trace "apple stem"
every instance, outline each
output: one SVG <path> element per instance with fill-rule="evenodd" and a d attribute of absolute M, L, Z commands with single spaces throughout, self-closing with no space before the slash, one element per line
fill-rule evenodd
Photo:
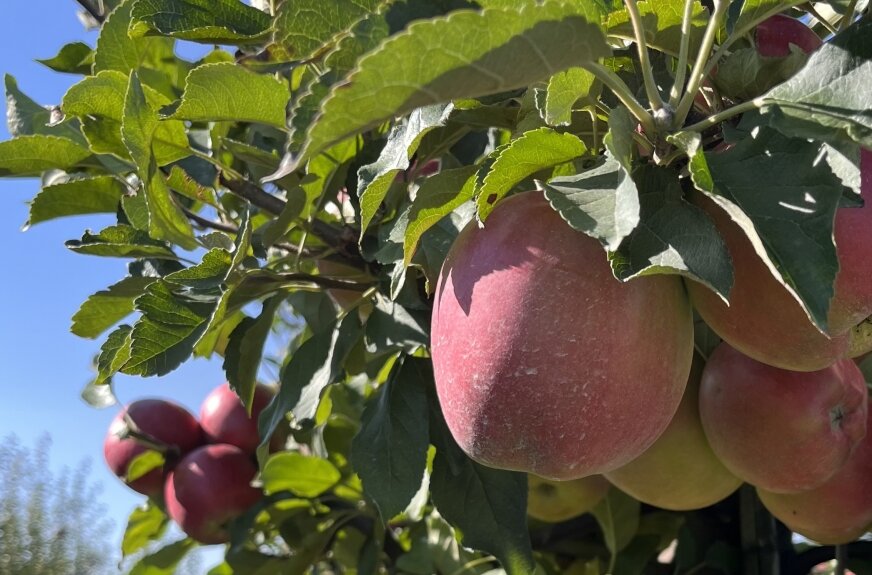
<path fill-rule="evenodd" d="M 707 26 L 686 90 L 677 107 L 673 125 L 676 129 L 683 124 L 689 112 L 696 94 L 706 74 L 704 70 L 715 41 L 717 33 L 720 29 L 727 14 L 730 3 L 729 0 L 714 0 L 714 11 Z"/>
<path fill-rule="evenodd" d="M 669 103 L 673 109 L 679 105 L 686 77 L 689 58 L 689 48 L 691 33 L 691 24 L 694 4 L 694 0 L 685 0 L 681 29 L 681 40 L 675 80 L 670 93 Z"/>
<path fill-rule="evenodd" d="M 638 121 L 649 136 L 653 135 L 656 131 L 654 120 L 651 114 L 641 106 L 626 83 L 613 71 L 598 63 L 589 63 L 584 66 L 590 72 L 615 94 L 615 95 L 627 108 Z"/>
<path fill-rule="evenodd" d="M 701 121 L 686 127 L 682 130 L 700 132 L 734 116 L 762 107 L 767 102 L 763 97 L 759 97 L 731 107 L 712 115 Z"/>
<path fill-rule="evenodd" d="M 636 0 L 625 0 L 626 7 L 633 27 L 637 46 L 640 64 L 643 76 L 643 80 L 647 96 L 652 109 L 656 111 L 662 108 L 664 104 L 655 81 L 652 68 L 650 64 L 648 47 L 645 35 L 644 25 L 638 7 Z"/>
<path fill-rule="evenodd" d="M 835 546 L 835 559 L 836 563 L 834 571 L 834 575 L 845 575 L 846 570 L 847 554 L 848 549 L 847 545 L 840 544 Z"/>

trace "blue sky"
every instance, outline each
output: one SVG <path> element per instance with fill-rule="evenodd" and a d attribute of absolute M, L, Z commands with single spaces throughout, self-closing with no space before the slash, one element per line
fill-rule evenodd
<path fill-rule="evenodd" d="M 27 202 L 39 189 L 38 181 L 0 179 L 0 243 L 4 248 L 4 268 L 0 282 L 0 438 L 14 432 L 30 447 L 41 434 L 48 432 L 54 441 L 50 457 L 53 467 L 74 466 L 84 458 L 93 461 L 92 477 L 103 485 L 103 501 L 120 534 L 129 512 L 142 501 L 138 495 L 128 490 L 104 468 L 101 442 L 117 408 L 97 411 L 80 400 L 79 393 L 92 374 L 89 365 L 101 342 L 81 339 L 69 333 L 70 317 L 90 294 L 120 280 L 126 273 L 126 261 L 77 255 L 64 248 L 65 240 L 79 238 L 86 228 L 97 229 L 110 223 L 110 217 L 80 217 L 44 222 L 22 233 L 21 228 L 27 219 Z M 72 0 L 40 0 L 27 2 L 6 2 L 0 22 L 0 73 L 14 75 L 22 91 L 41 104 L 58 104 L 63 94 L 79 77 L 54 73 L 33 60 L 53 56 L 64 43 L 79 40 L 93 46 L 97 34 L 85 31 L 76 18 L 76 3 Z M 116 391 L 122 403 L 145 397 L 165 397 L 178 401 L 196 413 L 203 397 L 224 380 L 220 361 L 193 360 L 163 378 L 116 378 Z M 10 137 L 2 121 L 0 140 Z"/>

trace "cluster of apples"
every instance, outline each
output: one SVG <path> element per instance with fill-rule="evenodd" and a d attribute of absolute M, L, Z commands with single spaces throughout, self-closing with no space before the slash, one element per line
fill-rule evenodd
<path fill-rule="evenodd" d="M 243 513 L 262 498 L 262 491 L 251 485 L 256 475 L 255 451 L 260 441 L 257 428 L 257 417 L 275 394 L 269 387 L 258 385 L 255 392 L 251 416 L 227 383 L 212 390 L 201 406 L 199 420 L 180 405 L 163 399 L 144 399 L 135 401 L 124 407 L 111 424 L 104 442 L 104 457 L 111 471 L 129 487 L 163 505 L 168 514 L 190 538 L 205 544 L 223 543 L 229 540 L 228 523 Z M 143 474 L 136 469 L 147 460 L 149 451 L 161 453 L 163 458 L 156 467 L 146 463 Z"/>

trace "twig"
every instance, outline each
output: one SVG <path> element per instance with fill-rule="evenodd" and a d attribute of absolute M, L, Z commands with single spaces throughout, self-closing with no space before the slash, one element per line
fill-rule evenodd
<path fill-rule="evenodd" d="M 187 208 L 181 205 L 182 210 L 186 216 L 200 226 L 234 234 L 238 233 L 239 230 L 237 226 L 214 221 L 203 217 Z"/>

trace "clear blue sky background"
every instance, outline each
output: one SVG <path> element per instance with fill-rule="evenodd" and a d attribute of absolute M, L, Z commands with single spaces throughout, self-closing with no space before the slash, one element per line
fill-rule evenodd
<path fill-rule="evenodd" d="M 111 223 L 111 218 L 79 217 L 45 222 L 23 233 L 20 228 L 27 220 L 27 201 L 40 190 L 38 181 L 0 179 L 0 245 L 4 247 L 3 270 L 0 274 L 0 438 L 14 432 L 30 447 L 41 434 L 48 432 L 54 441 L 50 457 L 53 468 L 76 465 L 84 458 L 92 460 L 92 478 L 103 485 L 103 502 L 116 526 L 115 538 L 119 538 L 129 512 L 143 500 L 127 489 L 104 467 L 102 453 L 104 433 L 118 409 L 96 410 L 83 403 L 78 394 L 92 375 L 89 362 L 99 350 L 100 341 L 83 340 L 69 333 L 70 318 L 89 295 L 112 284 L 126 274 L 125 260 L 76 255 L 64 248 L 64 240 L 79 238 L 86 228 L 98 229 Z M 77 5 L 73 0 L 33 0 L 21 2 L 5 2 L 0 27 L 0 74 L 13 74 L 23 92 L 43 105 L 58 104 L 63 94 L 80 77 L 55 73 L 33 59 L 52 57 L 64 43 L 80 40 L 94 46 L 97 34 L 85 31 L 76 17 Z M 170 397 L 197 413 L 202 398 L 224 379 L 220 361 L 193 360 L 163 378 L 116 378 L 116 392 L 123 403 L 144 397 Z M 0 140 L 9 138 L 4 120 L 0 129 Z"/>

